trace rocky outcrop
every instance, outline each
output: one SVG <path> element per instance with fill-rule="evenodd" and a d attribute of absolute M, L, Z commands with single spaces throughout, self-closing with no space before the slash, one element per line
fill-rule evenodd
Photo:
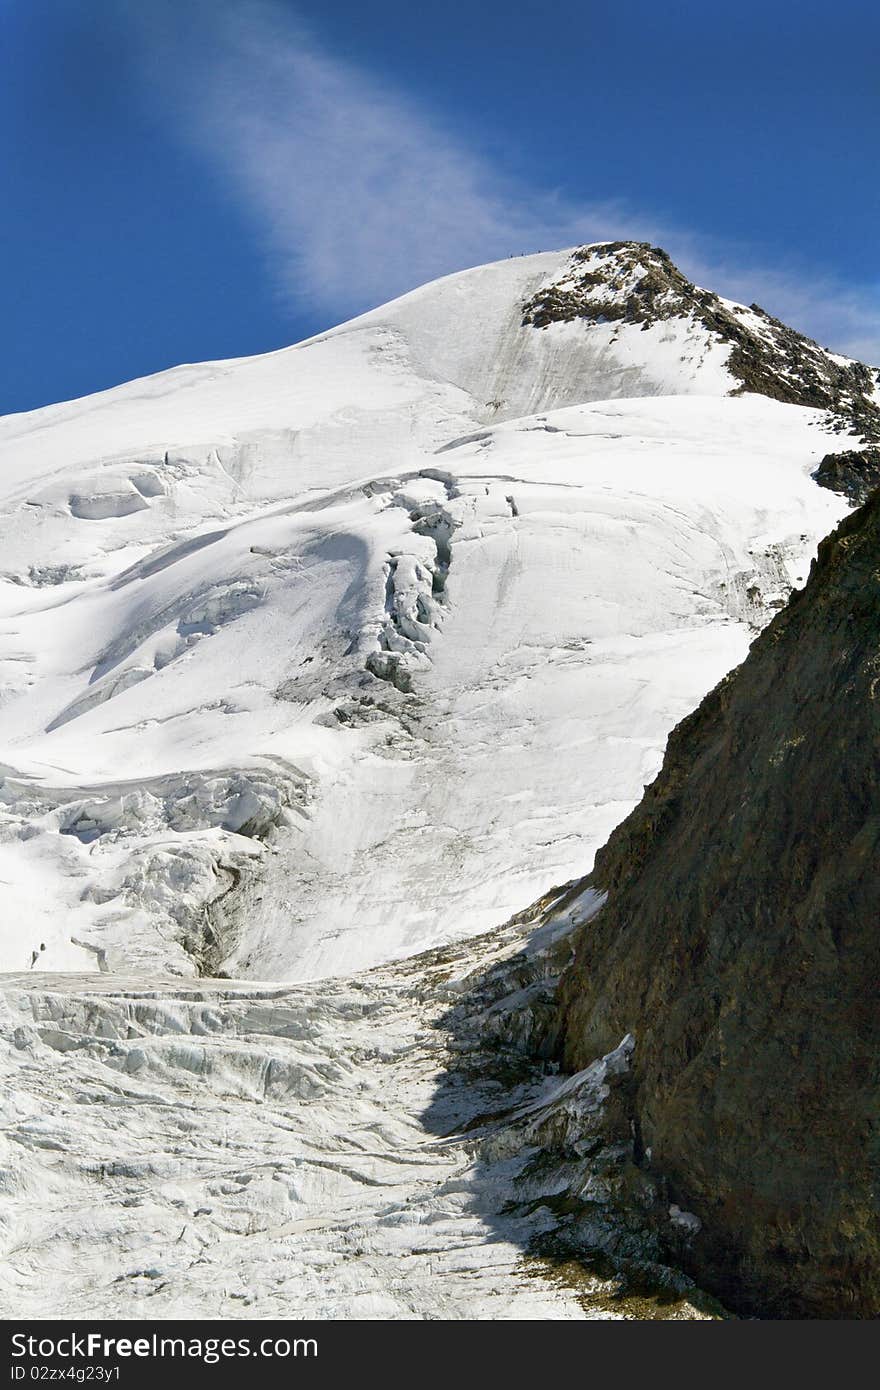
<path fill-rule="evenodd" d="M 860 505 L 866 501 L 872 491 L 880 485 L 880 447 L 869 447 L 861 449 L 842 451 L 826 455 L 812 476 L 820 485 L 846 496 L 853 505 Z"/>
<path fill-rule="evenodd" d="M 523 307 L 523 324 L 541 328 L 578 319 L 594 322 L 620 322 L 648 327 L 659 321 L 677 318 L 700 324 L 717 341 L 731 345 L 726 367 L 737 385 L 732 393 L 755 392 L 783 402 L 828 410 L 835 430 L 857 433 L 866 443 L 880 442 L 880 372 L 876 369 L 831 353 L 770 315 L 756 303 L 746 308 L 690 283 L 663 249 L 642 242 L 609 242 L 577 249 L 562 277 L 538 290 Z"/>
<path fill-rule="evenodd" d="M 880 839 L 880 498 L 879 490 L 822 543 L 808 582 L 756 640 L 749 655 L 671 735 L 661 772 L 633 813 L 612 835 L 584 886 L 609 893 L 606 905 L 580 932 L 574 961 L 562 977 L 558 1019 L 566 1065 L 577 1072 L 632 1034 L 632 1121 L 643 1166 L 666 1182 L 668 1200 L 700 1218 L 686 1258 L 691 1273 L 733 1309 L 765 1316 L 871 1317 L 880 1313 L 880 923 L 877 867 Z"/>

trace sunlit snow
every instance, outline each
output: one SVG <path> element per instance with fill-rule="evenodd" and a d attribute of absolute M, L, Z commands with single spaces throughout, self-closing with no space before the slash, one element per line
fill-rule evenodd
<path fill-rule="evenodd" d="M 46 1313 L 68 1261 L 83 1278 L 57 1311 L 131 1316 L 132 1301 L 165 1280 L 149 1314 L 229 1316 L 258 1299 L 260 1312 L 341 1316 L 470 1316 L 469 1271 L 484 1316 L 584 1316 L 583 1307 L 542 1282 L 516 1283 L 516 1255 L 465 1213 L 450 1152 L 420 1148 L 418 1105 L 436 1062 L 409 1076 L 432 1004 L 393 973 L 327 982 L 494 929 L 549 888 L 589 871 L 594 854 L 658 770 L 668 730 L 745 654 L 750 640 L 806 574 L 817 543 L 847 507 L 809 477 L 829 445 L 819 412 L 730 392 L 725 348 L 693 321 L 522 327 L 522 302 L 569 263 L 566 253 L 516 259 L 450 277 L 302 345 L 259 358 L 183 367 L 91 398 L 0 421 L 0 702 L 1 968 L 18 976 L 6 991 L 16 1255 L 5 1290 L 12 1305 Z M 320 982 L 296 991 L 187 994 L 203 969 L 245 981 Z M 276 1077 L 312 1076 L 320 1104 L 303 1111 L 313 1081 L 292 1080 L 297 1117 L 269 1105 Z M 416 1226 L 433 1231 L 414 1278 L 392 1273 Z M 146 989 L 133 1035 L 122 1023 Z M 77 984 L 76 972 L 98 972 L 102 984 Z M 373 1033 L 373 1008 L 391 1031 Z"/>

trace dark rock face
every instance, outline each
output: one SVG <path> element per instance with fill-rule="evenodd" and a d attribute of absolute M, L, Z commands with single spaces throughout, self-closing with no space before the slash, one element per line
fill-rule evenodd
<path fill-rule="evenodd" d="M 863 449 L 842 451 L 826 455 L 812 476 L 822 486 L 844 495 L 855 505 L 863 504 L 875 488 L 880 487 L 880 447 L 868 447 Z"/>
<path fill-rule="evenodd" d="M 634 1034 L 632 1117 L 644 1165 L 667 1182 L 669 1199 L 699 1216 L 703 1228 L 690 1245 L 690 1271 L 730 1307 L 764 1316 L 872 1317 L 880 1314 L 880 695 L 880 497 L 880 490 L 822 543 L 807 585 L 756 640 L 749 655 L 671 735 L 662 772 L 598 856 L 589 885 L 609 892 L 607 904 L 582 931 L 559 993 L 559 1020 L 566 1063 L 575 1071 Z"/>
<path fill-rule="evenodd" d="M 786 326 L 754 303 L 748 312 L 724 302 L 716 293 L 695 287 L 676 267 L 666 252 L 647 243 L 611 242 L 576 250 L 563 280 L 536 293 L 523 307 L 523 324 L 545 329 L 551 323 L 575 320 L 624 322 L 648 327 L 655 322 L 676 317 L 701 323 L 717 340 L 732 345 L 727 368 L 740 384 L 735 393 L 750 391 L 788 403 L 828 410 L 834 429 L 854 432 L 866 442 L 880 442 L 880 409 L 874 392 L 880 381 L 879 369 L 835 357 L 810 339 Z"/>

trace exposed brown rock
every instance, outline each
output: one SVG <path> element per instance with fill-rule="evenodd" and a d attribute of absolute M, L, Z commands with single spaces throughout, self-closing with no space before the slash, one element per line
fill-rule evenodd
<path fill-rule="evenodd" d="M 736 1310 L 772 1316 L 874 1317 L 880 1313 L 880 717 L 880 494 L 879 490 L 822 544 L 808 583 L 755 641 L 749 655 L 670 736 L 662 772 L 600 853 L 588 884 L 609 891 L 607 904 L 580 935 L 574 962 L 563 977 L 559 1013 L 566 1064 L 576 1071 L 633 1033 L 633 1119 L 645 1166 L 669 1184 L 669 1199 L 701 1219 L 688 1259 L 697 1279 Z"/>
<path fill-rule="evenodd" d="M 645 327 L 667 318 L 688 318 L 702 325 L 718 340 L 732 345 L 727 367 L 739 384 L 733 393 L 752 392 L 785 402 L 827 410 L 834 429 L 858 434 L 866 443 L 880 442 L 880 407 L 876 393 L 880 371 L 859 362 L 840 359 L 753 304 L 750 311 L 761 319 L 759 327 L 711 291 L 698 288 L 681 273 L 664 250 L 641 242 L 611 242 L 576 250 L 562 280 L 539 291 L 523 307 L 523 323 L 539 328 L 580 318 L 589 321 L 620 321 Z M 587 268 L 598 261 L 600 269 Z"/>
<path fill-rule="evenodd" d="M 842 451 L 826 455 L 812 476 L 821 485 L 845 496 L 856 506 L 864 503 L 872 491 L 880 485 L 880 447 L 868 447 L 863 449 Z"/>

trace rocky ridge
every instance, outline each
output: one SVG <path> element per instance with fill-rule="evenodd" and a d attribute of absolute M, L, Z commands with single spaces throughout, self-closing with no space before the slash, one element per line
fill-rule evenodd
<path fill-rule="evenodd" d="M 738 384 L 732 393 L 753 392 L 787 403 L 829 410 L 835 430 L 858 433 L 866 444 L 880 442 L 880 370 L 832 353 L 753 304 L 747 308 L 689 282 L 663 249 L 641 242 L 610 242 L 576 249 L 564 273 L 543 286 L 523 305 L 523 324 L 543 329 L 554 323 L 575 321 L 637 323 L 645 329 L 660 321 L 681 317 L 702 325 L 716 340 L 731 345 L 726 367 Z"/>

